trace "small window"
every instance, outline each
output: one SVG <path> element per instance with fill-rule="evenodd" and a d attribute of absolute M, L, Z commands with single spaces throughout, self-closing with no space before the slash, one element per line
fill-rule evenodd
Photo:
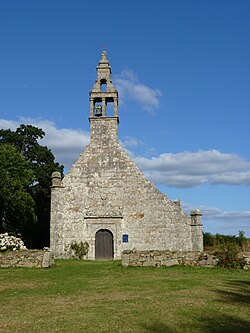
<path fill-rule="evenodd" d="M 124 243 L 128 243 L 128 234 L 123 234 L 122 237 L 122 242 Z"/>

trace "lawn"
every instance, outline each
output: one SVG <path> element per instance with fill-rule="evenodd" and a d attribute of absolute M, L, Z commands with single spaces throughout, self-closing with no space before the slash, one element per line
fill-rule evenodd
<path fill-rule="evenodd" d="M 237 332 L 241 333 L 250 332 L 250 272 L 242 270 L 231 270 L 219 268 L 178 267 L 144 268 L 133 267 L 123 268 L 119 261 L 98 262 L 92 261 L 61 260 L 56 262 L 53 267 L 46 269 L 32 269 L 22 268 L 0 269 L 0 332 L 8 333 L 23 332 L 21 333 L 60 332 L 74 333 L 81 332 L 135 332 L 155 333 L 166 332 L 170 333 L 197 332 Z"/>

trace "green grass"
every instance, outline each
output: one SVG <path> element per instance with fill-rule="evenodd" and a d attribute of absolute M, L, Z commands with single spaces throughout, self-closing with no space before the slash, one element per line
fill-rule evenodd
<path fill-rule="evenodd" d="M 214 333 L 229 332 L 250 332 L 250 272 L 242 270 L 231 270 L 219 268 L 176 267 L 146 268 L 131 267 L 122 268 L 119 261 L 102 262 L 88 261 L 60 260 L 50 269 L 38 269 L 16 268 L 0 270 L 0 333 L 19 332 L 25 333 L 56 332 L 68 333 L 87 332 L 142 332 L 149 333 L 210 332 Z"/>

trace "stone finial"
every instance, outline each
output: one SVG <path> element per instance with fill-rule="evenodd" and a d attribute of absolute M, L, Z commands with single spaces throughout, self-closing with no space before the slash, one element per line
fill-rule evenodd
<path fill-rule="evenodd" d="M 200 210 L 198 209 L 193 209 L 191 212 L 191 216 L 202 216 L 202 214 Z"/>
<path fill-rule="evenodd" d="M 61 187 L 62 183 L 61 185 L 61 176 L 60 172 L 56 171 L 52 173 L 52 187 Z"/>
<path fill-rule="evenodd" d="M 191 215 L 191 225 L 202 225 L 202 221 L 201 220 L 202 214 L 200 210 L 198 209 L 193 209 L 191 212 L 190 217 Z"/>
<path fill-rule="evenodd" d="M 110 75 L 111 73 L 111 68 L 109 64 L 109 62 L 107 58 L 107 53 L 106 51 L 102 51 L 101 58 L 101 60 L 99 62 L 99 66 L 97 66 L 97 71 L 99 67 L 102 68 L 104 68 L 109 69 Z"/>
<path fill-rule="evenodd" d="M 107 60 L 107 55 L 106 51 L 102 51 L 102 60 Z"/>

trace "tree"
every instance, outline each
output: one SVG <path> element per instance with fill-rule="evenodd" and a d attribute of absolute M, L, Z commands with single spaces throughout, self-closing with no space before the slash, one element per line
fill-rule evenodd
<path fill-rule="evenodd" d="M 247 242 L 247 237 L 246 239 L 244 231 L 240 230 L 239 229 L 239 233 L 237 239 L 238 237 L 238 244 L 242 249 Z"/>
<path fill-rule="evenodd" d="M 27 162 L 18 150 L 9 144 L 1 144 L 0 147 L 0 222 L 0 232 L 8 231 L 16 235 L 21 234 L 25 236 L 26 230 L 28 225 L 32 225 L 38 221 L 35 213 L 35 202 L 29 190 L 33 183 L 35 178 L 34 175 Z"/>
<path fill-rule="evenodd" d="M 36 226 L 30 225 L 29 232 L 31 236 L 27 243 L 28 247 L 34 247 L 41 248 L 49 245 L 49 232 L 50 210 L 50 196 L 51 176 L 52 172 L 57 171 L 63 173 L 63 166 L 55 162 L 55 158 L 51 150 L 46 147 L 39 144 L 38 140 L 43 138 L 45 134 L 42 129 L 29 125 L 22 124 L 15 131 L 7 130 L 0 130 L 0 144 L 7 143 L 15 147 L 22 155 L 28 164 L 28 168 L 34 173 L 34 181 L 29 190 L 35 203 L 35 212 L 38 222 Z"/>

